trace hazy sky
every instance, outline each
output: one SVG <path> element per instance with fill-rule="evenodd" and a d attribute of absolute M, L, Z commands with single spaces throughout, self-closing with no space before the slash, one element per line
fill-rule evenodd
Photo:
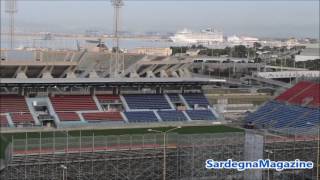
<path fill-rule="evenodd" d="M 275 0 L 271 1 L 252 0 L 250 1 L 219 1 L 215 0 L 209 1 L 165 1 L 127 0 L 121 11 L 122 20 L 121 25 L 123 30 L 135 32 L 157 31 L 162 32 L 174 32 L 183 28 L 189 28 L 194 30 L 198 30 L 209 27 L 215 27 L 224 31 L 226 35 L 238 34 L 243 35 L 249 35 L 263 37 L 287 37 L 291 36 L 302 37 L 319 37 L 319 0 L 297 1 L 298 0 L 284 1 Z M 111 32 L 113 23 L 113 8 L 109 0 L 99 1 L 74 1 L 50 0 L 46 1 L 18 0 L 18 12 L 16 16 L 17 30 L 22 31 L 79 32 L 83 32 L 88 29 L 94 29 Z M 3 0 L 1 10 L 2 27 L 4 27 L 5 17 Z"/>

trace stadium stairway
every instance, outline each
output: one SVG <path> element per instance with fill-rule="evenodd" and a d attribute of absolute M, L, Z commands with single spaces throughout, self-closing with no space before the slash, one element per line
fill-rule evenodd
<path fill-rule="evenodd" d="M 169 104 L 171 108 L 171 109 L 175 109 L 175 107 L 172 102 L 169 96 L 167 95 L 169 94 L 164 94 L 165 99 L 166 99 Z"/>
<path fill-rule="evenodd" d="M 0 115 L 0 120 L 1 124 L 0 127 L 14 127 L 14 123 L 13 123 L 11 118 L 7 112 L 6 114 L 4 114 Z"/>
<path fill-rule="evenodd" d="M 41 123 L 38 119 L 36 112 L 34 110 L 33 105 L 33 101 L 38 101 L 44 98 L 26 98 L 26 102 L 29 110 L 31 114 L 37 125 L 41 125 Z"/>
<path fill-rule="evenodd" d="M 52 104 L 49 97 L 45 97 L 43 100 L 46 102 L 48 110 L 50 114 L 50 115 L 54 117 L 54 123 L 57 124 L 55 125 L 59 127 L 60 121 L 57 114 L 56 113 Z"/>
<path fill-rule="evenodd" d="M 199 93 L 189 93 L 187 94 L 182 94 L 182 95 L 186 102 L 189 106 L 189 107 L 193 108 L 197 105 L 200 106 L 204 106 L 208 107 L 209 105 L 209 103 L 207 99 L 204 95 L 205 94 Z"/>
<path fill-rule="evenodd" d="M 96 105 L 99 111 L 103 111 L 103 107 L 102 109 L 100 102 L 98 98 L 98 96 L 93 95 L 92 98 Z"/>
<path fill-rule="evenodd" d="M 221 118 L 219 114 L 220 113 L 217 113 L 215 109 L 209 106 L 208 109 L 208 111 L 209 109 L 212 113 L 217 119 Z"/>
<path fill-rule="evenodd" d="M 188 119 L 182 111 L 170 110 L 165 110 L 163 111 L 157 111 L 156 113 L 158 114 L 162 121 L 166 122 L 169 121 L 188 121 Z"/>
<path fill-rule="evenodd" d="M 189 122 L 193 121 L 192 120 L 189 116 L 186 111 L 182 111 L 182 112 Z"/>
<path fill-rule="evenodd" d="M 153 111 L 159 122 L 163 122 L 162 118 L 158 113 L 158 111 L 154 110 Z"/>
<path fill-rule="evenodd" d="M 180 99 L 187 108 L 187 109 L 191 109 L 191 108 L 182 94 L 178 94 Z"/>
<path fill-rule="evenodd" d="M 130 111 L 131 110 L 125 98 L 123 97 L 125 96 L 120 95 L 120 99 L 124 108 L 126 111 Z"/>

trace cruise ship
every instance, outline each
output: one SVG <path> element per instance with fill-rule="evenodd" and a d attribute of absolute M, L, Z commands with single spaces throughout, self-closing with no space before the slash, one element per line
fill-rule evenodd
<path fill-rule="evenodd" d="M 174 36 L 170 37 L 171 40 L 176 43 L 180 43 L 197 44 L 210 44 L 214 43 L 223 42 L 223 33 L 212 28 L 208 28 L 208 29 L 201 30 L 200 32 L 192 32 L 191 30 L 185 29 L 176 33 Z"/>

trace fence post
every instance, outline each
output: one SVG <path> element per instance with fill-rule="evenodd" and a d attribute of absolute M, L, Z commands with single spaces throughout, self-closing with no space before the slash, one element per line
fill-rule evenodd
<path fill-rule="evenodd" d="M 42 130 L 40 130 L 39 135 L 40 133 L 39 144 L 39 153 L 41 156 L 42 146 Z"/>
<path fill-rule="evenodd" d="M 94 132 L 93 130 L 92 137 L 92 152 L 94 152 L 95 144 L 94 146 L 95 142 L 95 137 Z"/>
<path fill-rule="evenodd" d="M 24 176 L 25 174 L 25 179 L 27 179 L 27 171 L 26 167 L 27 159 L 27 155 L 26 155 L 28 148 L 28 135 L 26 131 L 25 136 L 25 153 L 24 151 L 25 159 L 25 167 L 24 171 L 25 169 Z"/>
<path fill-rule="evenodd" d="M 80 130 L 79 135 L 80 133 L 79 139 L 79 143 L 80 155 L 81 157 L 82 147 L 82 130 Z"/>
<path fill-rule="evenodd" d="M 66 146 L 67 144 L 66 150 L 68 154 L 69 151 L 69 139 L 68 130 L 66 130 L 67 136 L 67 143 Z"/>
<path fill-rule="evenodd" d="M 12 134 L 11 139 L 11 156 L 15 155 L 13 154 L 14 152 L 14 137 Z"/>
<path fill-rule="evenodd" d="M 56 148 L 56 144 L 54 143 L 56 143 L 55 134 L 56 130 L 54 130 L 53 133 L 53 154 L 54 154 L 56 149 L 54 148 Z"/>

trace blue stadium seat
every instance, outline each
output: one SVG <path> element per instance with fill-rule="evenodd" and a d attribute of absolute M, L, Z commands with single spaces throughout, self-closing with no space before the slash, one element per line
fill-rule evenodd
<path fill-rule="evenodd" d="M 137 111 L 133 112 L 124 112 L 124 113 L 126 116 L 129 122 L 158 122 L 158 120 L 153 111 Z"/>
<path fill-rule="evenodd" d="M 171 101 L 174 102 L 180 102 L 181 100 L 179 96 L 179 94 L 173 93 L 175 94 L 170 93 L 172 94 L 167 94 Z"/>
<path fill-rule="evenodd" d="M 192 120 L 216 120 L 216 118 L 213 113 L 209 110 L 188 110 L 186 111 L 188 115 L 191 119 Z"/>
<path fill-rule="evenodd" d="M 159 111 L 157 112 L 163 121 L 187 121 L 187 119 L 183 113 L 184 112 L 178 111 L 172 110 L 174 111 Z"/>
<path fill-rule="evenodd" d="M 320 125 L 320 109 L 312 108 L 303 108 L 308 110 L 304 112 L 305 113 L 301 115 L 298 120 L 293 123 L 292 126 L 293 127 L 297 128 L 302 127 L 311 127 L 316 125 Z"/>
<path fill-rule="evenodd" d="M 170 105 L 169 104 L 165 98 L 164 95 L 153 94 L 149 94 L 141 95 L 143 94 L 139 94 L 135 95 L 123 95 L 130 109 L 171 109 Z"/>
<path fill-rule="evenodd" d="M 320 117 L 319 109 L 292 105 L 288 105 L 280 102 L 270 101 L 260 108 L 255 112 L 247 116 L 246 119 L 247 122 L 253 122 L 257 127 L 264 128 L 307 128 L 320 124 L 319 116 Z"/>
<path fill-rule="evenodd" d="M 197 104 L 201 106 L 208 106 L 209 104 L 208 100 L 207 99 L 204 95 L 205 94 L 199 93 L 195 93 L 193 94 L 183 94 L 183 96 L 186 101 L 191 108 L 192 108 Z"/>

